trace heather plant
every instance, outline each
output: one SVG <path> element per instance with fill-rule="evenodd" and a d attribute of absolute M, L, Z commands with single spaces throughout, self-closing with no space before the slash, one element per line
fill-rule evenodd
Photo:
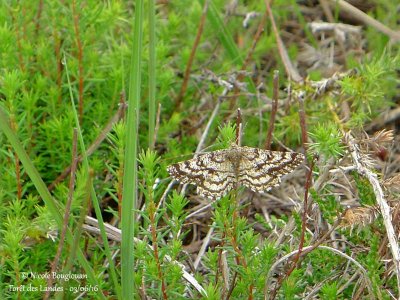
<path fill-rule="evenodd" d="M 395 4 L 384 1 L 364 8 L 368 14 L 340 0 L 333 6 L 290 1 L 232 3 L 224 1 L 162 1 L 106 2 L 74 0 L 70 2 L 26 1 L 17 3 L 5 2 L 0 5 L 0 223 L 0 299 L 82 298 L 101 299 L 295 299 L 332 299 L 397 298 L 400 291 L 400 270 L 398 252 L 399 140 L 397 135 L 399 70 L 398 32 L 394 31 L 397 18 Z M 233 144 L 265 150 L 303 153 L 305 158 L 300 167 L 285 175 L 280 185 L 267 192 L 257 193 L 245 187 L 236 187 L 219 199 L 208 199 L 197 193 L 195 185 L 176 182 L 167 171 L 168 166 L 208 152 L 229 148 Z M 342 12 L 354 17 L 350 22 Z"/>

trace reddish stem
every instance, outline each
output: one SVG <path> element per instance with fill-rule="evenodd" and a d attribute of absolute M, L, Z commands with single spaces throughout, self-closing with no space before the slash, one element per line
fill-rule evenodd
<path fill-rule="evenodd" d="M 56 254 L 52 263 L 51 264 L 51 270 L 50 274 L 56 273 L 57 266 L 60 259 L 64 244 L 65 240 L 65 237 L 69 221 L 70 211 L 72 203 L 74 189 L 75 187 L 75 179 L 78 161 L 77 147 L 78 141 L 77 129 L 75 127 L 73 133 L 72 156 L 71 169 L 70 173 L 69 190 L 63 221 L 63 225 L 60 237 L 60 239 Z M 45 295 L 44 294 L 44 299 L 49 299 L 52 285 L 53 285 L 53 276 L 49 276 L 47 284 L 48 288 Z"/>
<path fill-rule="evenodd" d="M 246 57 L 241 68 L 242 71 L 246 70 L 247 67 L 251 60 L 253 54 L 255 50 L 257 44 L 264 30 L 265 23 L 267 18 L 267 10 L 263 15 L 253 39 L 251 47 L 247 53 Z M 231 109 L 235 106 L 236 100 L 239 95 L 239 90 L 236 86 L 234 90 L 234 95 L 231 99 L 230 104 L 230 109 Z M 237 80 L 239 82 L 243 80 L 245 76 L 244 73 L 239 73 Z"/>
<path fill-rule="evenodd" d="M 152 241 L 154 255 L 156 262 L 158 274 L 159 278 L 161 282 L 161 288 L 163 296 L 163 299 L 168 299 L 168 297 L 166 291 L 166 286 L 164 281 L 163 276 L 160 259 L 159 257 L 158 246 L 157 238 L 156 225 L 155 216 L 156 208 L 154 202 L 150 202 L 149 206 L 149 217 L 151 225 L 151 229 Z"/>
<path fill-rule="evenodd" d="M 182 85 L 179 93 L 175 103 L 175 108 L 179 108 L 181 104 L 187 88 L 190 73 L 193 62 L 195 55 L 197 49 L 202 35 L 205 22 L 208 8 L 208 0 L 206 0 L 204 4 L 203 10 L 198 29 L 191 51 L 188 62 L 186 66 L 186 68 Z"/>
<path fill-rule="evenodd" d="M 271 114 L 269 122 L 269 126 L 267 134 L 266 142 L 265 147 L 266 150 L 270 150 L 272 141 L 272 136 L 274 129 L 275 122 L 278 106 L 279 85 L 279 71 L 275 69 L 274 73 L 273 84 L 273 100 Z"/>

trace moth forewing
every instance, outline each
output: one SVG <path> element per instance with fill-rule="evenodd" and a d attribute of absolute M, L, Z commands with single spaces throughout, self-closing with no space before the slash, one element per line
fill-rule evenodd
<path fill-rule="evenodd" d="M 198 193 L 204 197 L 212 199 L 217 199 L 222 197 L 231 190 L 241 185 L 245 186 L 256 192 L 264 192 L 279 184 L 281 180 L 281 177 L 291 172 L 304 161 L 304 155 L 300 153 L 263 150 L 258 148 L 244 147 L 234 145 L 230 148 L 197 155 L 195 158 L 175 164 L 171 165 L 167 169 L 171 176 L 180 182 L 185 184 L 190 183 L 196 185 Z"/>

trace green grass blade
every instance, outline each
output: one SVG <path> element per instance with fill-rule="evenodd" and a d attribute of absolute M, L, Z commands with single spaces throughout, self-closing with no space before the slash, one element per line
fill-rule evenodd
<path fill-rule="evenodd" d="M 58 226 L 61 230 L 63 220 L 56 203 L 50 193 L 42 179 L 39 173 L 36 169 L 28 155 L 24 149 L 18 138 L 9 125 L 9 120 L 5 112 L 0 107 L 0 130 L 3 131 L 14 150 L 17 154 L 29 177 L 32 181 L 41 197 L 57 223 Z M 94 286 L 99 286 L 97 279 L 91 267 L 82 252 L 80 248 L 78 248 L 76 253 L 78 261 L 85 271 L 88 277 L 88 281 Z M 66 236 L 68 245 L 72 245 L 73 239 L 71 231 L 67 228 Z M 105 298 L 100 289 L 98 289 L 98 293 L 99 299 L 105 299 Z"/>
<path fill-rule="evenodd" d="M 224 23 L 217 8 L 212 0 L 210 0 L 209 12 L 207 16 L 211 26 L 217 30 L 218 38 L 223 46 L 227 52 L 230 58 L 236 66 L 240 66 L 243 64 L 244 60 L 239 51 L 232 37 L 232 35 L 227 27 Z M 204 4 L 204 0 L 201 0 L 202 4 Z"/>
<path fill-rule="evenodd" d="M 100 206 L 94 187 L 91 184 L 91 195 L 93 207 L 94 208 L 100 231 L 103 243 L 105 253 L 109 263 L 109 267 L 111 278 L 113 282 L 115 290 L 117 295 L 121 298 L 121 294 L 119 282 L 117 276 L 114 262 L 109 245 Z M 66 63 L 65 65 L 70 95 L 71 104 L 73 109 L 73 114 L 75 122 L 75 125 L 78 131 L 78 137 L 81 149 L 83 161 L 83 165 L 87 174 L 89 174 L 90 167 L 86 153 L 87 153 L 86 149 L 79 120 L 78 112 L 75 105 L 71 85 L 69 74 L 68 66 Z"/>
<path fill-rule="evenodd" d="M 134 221 L 134 211 L 137 198 L 138 188 L 137 184 L 138 176 L 137 168 L 138 142 L 138 132 L 141 88 L 141 64 L 143 17 L 143 0 L 137 0 L 135 3 L 135 14 L 133 43 L 131 62 L 128 105 L 126 145 L 125 153 L 123 187 L 122 218 L 121 263 L 122 267 L 121 273 L 122 279 L 122 291 L 123 299 L 132 299 L 134 292 L 134 230 L 135 226 Z"/>
<path fill-rule="evenodd" d="M 216 29 L 217 31 L 218 38 L 222 45 L 226 51 L 229 57 L 235 65 L 240 67 L 244 64 L 244 59 L 240 53 L 235 43 L 231 33 L 228 28 L 223 21 L 217 7 L 212 0 L 210 0 L 210 4 L 208 14 L 208 19 L 212 27 Z M 249 76 L 246 76 L 246 82 L 249 88 L 249 91 L 255 93 L 256 89 L 253 82 Z M 199 1 L 204 5 L 204 0 Z"/>
<path fill-rule="evenodd" d="M 155 133 L 156 111 L 156 45 L 155 22 L 155 0 L 149 0 L 148 4 L 149 32 L 149 116 L 148 139 L 148 145 L 149 149 L 154 149 L 155 140 L 154 131 Z"/>

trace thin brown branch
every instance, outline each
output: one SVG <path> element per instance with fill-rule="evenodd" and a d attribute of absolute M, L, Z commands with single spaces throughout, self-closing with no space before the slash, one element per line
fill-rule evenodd
<path fill-rule="evenodd" d="M 21 172 L 20 161 L 18 156 L 16 152 L 14 150 L 14 156 L 15 172 L 16 176 L 17 194 L 17 199 L 21 199 L 22 197 L 22 191 Z M 15 119 L 15 115 L 16 114 L 12 113 L 10 115 L 10 126 L 12 130 L 16 133 L 17 131 L 17 127 L 18 127 L 17 123 Z"/>
<path fill-rule="evenodd" d="M 335 6 L 339 6 L 340 9 L 350 14 L 354 18 L 360 21 L 364 24 L 372 27 L 388 36 L 394 43 L 400 42 L 400 32 L 392 30 L 392 29 L 384 25 L 378 21 L 371 17 L 352 5 L 342 0 L 330 0 L 331 4 Z"/>
<path fill-rule="evenodd" d="M 54 29 L 53 37 L 54 39 L 54 50 L 56 59 L 57 69 L 57 79 L 56 79 L 58 90 L 58 104 L 61 104 L 62 100 L 62 75 L 64 67 L 62 62 L 61 53 L 62 41 L 56 29 Z"/>
<path fill-rule="evenodd" d="M 293 65 L 290 59 L 286 50 L 286 48 L 281 38 L 280 37 L 273 15 L 270 5 L 270 0 L 265 0 L 265 2 L 269 16 L 271 21 L 272 27 L 275 37 L 277 44 L 280 57 L 285 68 L 287 74 L 290 80 L 292 80 L 296 82 L 302 82 L 303 80 L 297 70 Z"/>
<path fill-rule="evenodd" d="M 231 296 L 233 291 L 236 286 L 237 278 L 237 274 L 239 273 L 235 272 L 233 276 L 231 284 L 227 294 L 225 298 L 223 299 L 229 300 Z"/>
<path fill-rule="evenodd" d="M 301 132 L 302 142 L 302 146 L 304 150 L 305 153 L 307 153 L 308 134 L 307 131 L 306 115 L 304 105 L 304 96 L 302 92 L 301 94 L 295 95 L 298 97 L 296 97 L 298 101 L 299 105 L 299 115 Z"/>
<path fill-rule="evenodd" d="M 319 0 L 319 2 L 321 6 L 325 16 L 330 23 L 335 23 L 335 19 L 333 15 L 329 5 L 328 0 Z"/>
<path fill-rule="evenodd" d="M 179 93 L 175 103 L 175 109 L 179 108 L 183 100 L 183 98 L 186 92 L 190 74 L 195 55 L 203 32 L 205 22 L 208 9 L 208 5 L 209 1 L 205 0 L 202 15 L 200 21 L 195 39 L 191 51 L 187 65 L 185 70 L 183 82 Z"/>
<path fill-rule="evenodd" d="M 23 51 L 21 40 L 22 38 L 20 32 L 20 26 L 19 26 L 14 13 L 15 10 L 11 9 L 10 10 L 10 15 L 12 19 L 12 21 L 15 25 L 14 27 L 16 39 L 17 47 L 18 51 L 17 52 L 17 56 L 19 61 L 19 65 L 22 71 L 24 72 L 25 70 L 25 65 L 22 53 Z"/>
<path fill-rule="evenodd" d="M 77 134 L 77 130 L 75 127 L 73 131 L 71 166 L 68 197 L 65 208 L 62 231 L 61 230 L 60 238 L 56 254 L 52 263 L 51 264 L 51 270 L 50 274 L 56 273 L 57 268 L 61 255 L 65 241 L 65 237 L 68 225 L 73 196 L 75 184 L 76 173 L 78 161 L 77 147 L 78 141 Z M 47 284 L 48 289 L 46 290 L 46 294 L 44 295 L 44 299 L 49 299 L 52 285 L 53 285 L 53 276 L 49 276 Z"/>
<path fill-rule="evenodd" d="M 41 16 L 43 11 L 43 7 L 44 1 L 42 0 L 40 0 L 38 4 L 38 8 L 35 21 L 35 36 L 37 36 L 39 32 L 40 28 L 40 24 Z"/>
<path fill-rule="evenodd" d="M 266 150 L 270 150 L 272 141 L 272 137 L 274 129 L 275 122 L 278 106 L 279 86 L 279 71 L 275 69 L 274 73 L 273 82 L 273 99 L 271 113 L 267 135 L 265 147 Z"/>
<path fill-rule="evenodd" d="M 150 223 L 152 242 L 155 261 L 157 266 L 158 275 L 159 279 L 161 282 L 161 289 L 163 297 L 163 299 L 168 299 L 168 297 L 166 291 L 166 287 L 161 265 L 160 257 L 158 249 L 159 249 L 157 238 L 157 234 L 156 227 L 157 229 L 156 218 L 156 210 L 157 212 L 156 206 L 152 198 L 149 202 L 149 206 L 148 210 Z"/>
<path fill-rule="evenodd" d="M 295 268 L 299 266 L 299 260 L 303 250 L 305 237 L 307 219 L 307 215 L 310 205 L 308 204 L 309 194 L 309 190 L 311 186 L 312 178 L 313 162 L 312 160 L 307 177 L 305 187 L 304 202 L 303 206 L 302 223 L 301 233 L 300 238 L 298 251 L 292 262 L 291 266 L 284 276 L 281 276 L 277 282 L 275 287 L 271 294 L 271 299 L 275 299 L 277 291 L 279 290 L 284 280 L 289 277 Z"/>
<path fill-rule="evenodd" d="M 247 267 L 247 263 L 246 258 L 243 254 L 240 248 L 238 243 L 238 239 L 241 231 L 237 229 L 237 225 L 239 221 L 239 213 L 240 215 L 238 204 L 238 182 L 236 179 L 236 186 L 234 195 L 231 202 L 233 206 L 232 211 L 232 217 L 230 225 L 227 219 L 224 223 L 224 231 L 226 235 L 230 240 L 231 245 L 233 249 L 236 254 L 235 256 L 236 264 L 242 266 L 246 271 Z M 252 283 L 248 287 L 248 292 L 249 294 L 248 299 L 251 300 L 253 299 L 253 289 L 254 287 Z M 233 281 L 229 290 L 227 298 L 228 300 L 234 288 L 235 281 Z M 240 108 L 238 111 L 238 126 L 241 127 L 241 123 Z M 236 275 L 237 271 L 235 271 L 235 279 L 237 274 Z M 240 140 L 240 132 L 239 134 L 239 142 Z"/>
<path fill-rule="evenodd" d="M 233 201 L 235 206 L 234 209 L 232 216 L 232 227 L 229 226 L 229 224 L 224 224 L 224 229 L 226 233 L 227 237 L 231 238 L 230 239 L 231 244 L 236 255 L 235 259 L 237 264 L 242 266 L 245 270 L 247 268 L 247 264 L 246 259 L 243 254 L 238 244 L 237 240 L 236 231 L 237 233 L 236 227 L 239 217 L 238 212 L 238 208 L 236 202 L 237 201 Z M 248 298 L 249 300 L 253 299 L 253 289 L 254 287 L 251 283 L 248 288 L 249 294 Z M 234 287 L 235 281 L 232 281 L 231 287 L 229 290 L 227 299 L 229 299 L 230 295 L 232 292 Z M 235 274 L 236 276 L 236 271 Z"/>
<path fill-rule="evenodd" d="M 245 71 L 251 60 L 251 59 L 262 33 L 263 33 L 267 17 L 267 11 L 265 11 L 259 24 L 256 32 L 253 38 L 252 44 L 251 47 L 247 53 L 246 57 L 242 65 L 241 70 L 241 71 Z M 235 105 L 237 97 L 240 95 L 240 89 L 236 86 L 234 90 L 234 94 L 230 101 L 230 108 L 232 109 Z M 244 72 L 239 74 L 237 78 L 237 81 L 243 81 L 244 77 L 245 77 Z"/>
<path fill-rule="evenodd" d="M 251 47 L 247 53 L 246 57 L 243 64 L 241 68 L 242 71 L 246 70 L 246 69 L 250 62 L 258 42 L 261 37 L 261 35 L 264 31 L 264 29 L 267 17 L 267 11 L 265 11 L 259 24 L 256 32 L 253 38 Z M 243 79 L 243 78 L 238 77 L 238 80 Z"/>
<path fill-rule="evenodd" d="M 297 265 L 300 255 L 301 255 L 304 244 L 305 235 L 307 218 L 307 214 L 310 206 L 312 206 L 308 203 L 309 195 L 309 190 L 311 186 L 314 161 L 311 161 L 311 163 L 307 176 L 305 188 L 304 199 L 303 211 L 302 218 L 302 226 L 300 239 L 299 246 L 299 250 L 293 262 L 293 267 Z M 289 273 L 288 271 L 287 277 L 290 276 L 291 272 Z M 292 272 L 295 269 L 293 268 Z"/>

